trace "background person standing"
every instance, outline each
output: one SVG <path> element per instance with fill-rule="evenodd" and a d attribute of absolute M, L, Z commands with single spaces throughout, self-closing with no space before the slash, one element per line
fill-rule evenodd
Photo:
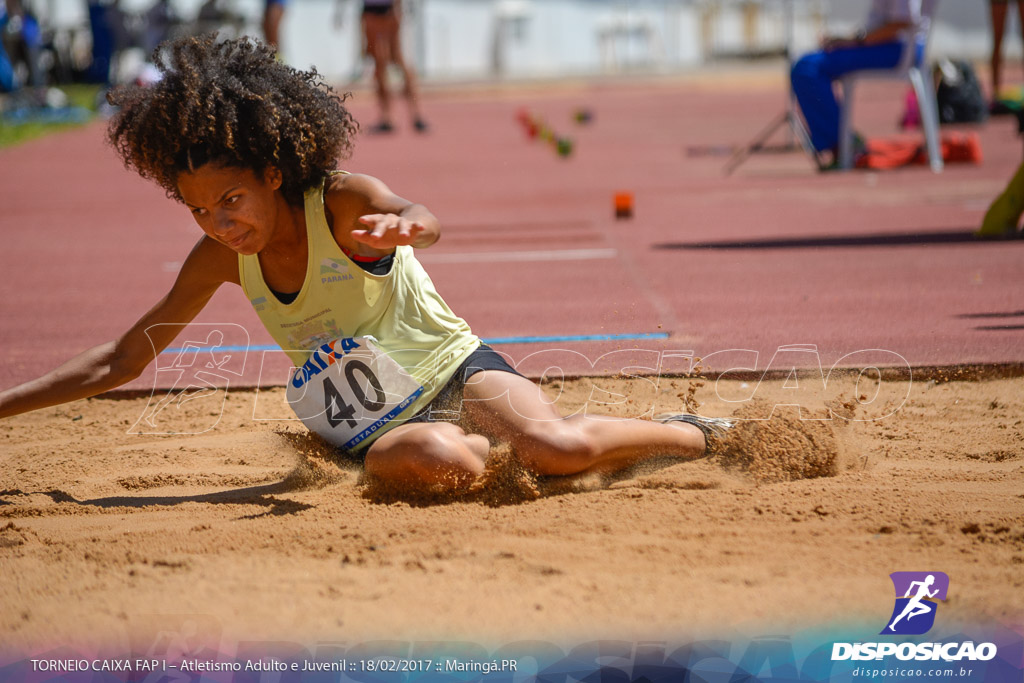
<path fill-rule="evenodd" d="M 403 80 L 403 94 L 407 102 L 414 130 L 421 133 L 426 132 L 429 128 L 419 109 L 418 92 L 415 74 L 406 64 L 401 47 L 401 17 L 402 9 L 400 0 L 363 0 L 361 14 L 361 23 L 365 52 L 374 59 L 374 80 L 379 112 L 378 122 L 369 131 L 376 133 L 392 133 L 394 129 L 391 113 L 391 95 L 388 83 L 388 65 L 393 64 L 401 71 Z M 342 0 L 338 0 L 338 12 Z"/>

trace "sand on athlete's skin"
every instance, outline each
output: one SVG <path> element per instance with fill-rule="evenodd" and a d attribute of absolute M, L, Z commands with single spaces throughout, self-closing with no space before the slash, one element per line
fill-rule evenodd
<path fill-rule="evenodd" d="M 641 416 L 682 409 L 688 395 L 705 415 L 745 417 L 727 448 L 690 463 L 661 458 L 618 476 L 538 480 L 518 467 L 510 450 L 497 447 L 489 476 L 460 501 L 398 501 L 366 484 L 359 464 L 340 461 L 295 423 L 253 420 L 255 395 L 244 390 L 167 407 L 155 422 L 163 434 L 130 434 L 148 399 L 83 401 L 0 421 L 0 639 L 7 647 L 36 653 L 54 645 L 134 645 L 187 625 L 198 645 L 248 640 L 306 642 L 417 639 L 504 643 L 518 639 L 604 638 L 659 639 L 737 629 L 751 634 L 780 633 L 837 618 L 884 621 L 892 606 L 890 571 L 927 569 L 945 571 L 953 581 L 943 617 L 1021 623 L 1024 565 L 1024 379 L 894 385 L 864 406 L 847 394 L 810 397 L 811 406 L 771 408 L 790 396 L 781 382 L 761 383 L 754 403 L 729 403 L 719 397 L 741 394 L 740 385 L 707 383 L 692 394 L 690 380 L 662 378 L 646 406 L 635 400 L 609 406 L 585 405 L 593 413 Z M 604 378 L 543 384 L 565 413 L 583 409 L 596 381 L 613 395 L 640 396 L 629 380 Z M 282 401 L 283 391 L 261 392 L 258 401 Z"/>

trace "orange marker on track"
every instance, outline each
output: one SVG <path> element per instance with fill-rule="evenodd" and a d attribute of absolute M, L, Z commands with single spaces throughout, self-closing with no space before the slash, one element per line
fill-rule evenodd
<path fill-rule="evenodd" d="M 630 218 L 633 216 L 633 192 L 616 192 L 614 196 L 614 201 L 615 215 L 617 219 Z"/>

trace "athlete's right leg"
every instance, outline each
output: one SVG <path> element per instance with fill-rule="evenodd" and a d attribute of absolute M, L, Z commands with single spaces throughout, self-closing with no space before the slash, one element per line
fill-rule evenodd
<path fill-rule="evenodd" d="M 368 449 L 365 460 L 365 473 L 382 484 L 399 487 L 410 492 L 447 490 L 458 491 L 467 488 L 484 470 L 489 444 L 485 437 L 475 434 L 467 434 L 458 426 L 445 422 L 426 422 L 398 426 L 377 439 Z"/>
<path fill-rule="evenodd" d="M 705 452 L 706 442 L 702 431 L 691 423 L 663 424 L 646 420 L 593 416 L 579 413 L 565 419 L 537 385 L 523 376 L 498 370 L 486 370 L 475 374 L 466 383 L 463 407 L 475 429 L 496 441 L 508 443 L 519 460 L 531 471 L 542 476 L 558 476 L 592 472 L 610 472 L 622 469 L 659 455 L 674 456 L 689 460 L 698 458 Z"/>

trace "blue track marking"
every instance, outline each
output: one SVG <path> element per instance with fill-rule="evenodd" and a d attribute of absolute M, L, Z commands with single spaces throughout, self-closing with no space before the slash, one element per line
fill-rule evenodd
<path fill-rule="evenodd" d="M 482 342 L 490 345 L 503 344 L 545 343 L 625 340 L 650 339 L 669 339 L 669 333 L 658 333 L 646 333 L 587 335 L 543 336 L 508 337 L 481 338 Z"/>
<path fill-rule="evenodd" d="M 615 334 L 535 336 L 481 338 L 482 343 L 492 345 L 515 344 L 558 343 L 652 339 L 669 339 L 669 333 L 657 332 L 659 333 L 637 333 Z M 279 347 L 275 345 L 255 345 L 250 347 L 238 346 L 200 347 L 193 346 L 169 348 L 164 350 L 162 354 L 198 353 L 214 350 L 221 352 L 268 351 L 279 351 Z"/>

